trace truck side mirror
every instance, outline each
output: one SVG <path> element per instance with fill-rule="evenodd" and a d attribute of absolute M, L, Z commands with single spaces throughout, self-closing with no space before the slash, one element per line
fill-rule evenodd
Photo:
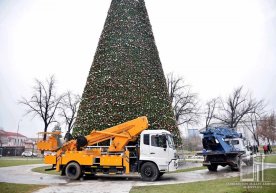
<path fill-rule="evenodd" d="M 164 149 L 168 148 L 167 147 L 167 144 L 166 135 L 162 134 L 164 135 L 159 136 L 161 137 L 162 144 Z"/>

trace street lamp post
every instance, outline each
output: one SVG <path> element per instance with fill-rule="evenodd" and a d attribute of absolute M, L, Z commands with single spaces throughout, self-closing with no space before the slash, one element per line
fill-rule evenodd
<path fill-rule="evenodd" d="M 15 157 L 17 154 L 17 145 L 19 144 L 18 139 L 18 135 L 20 122 L 22 121 L 21 118 L 18 122 L 17 132 L 16 141 L 15 146 L 16 144 L 15 151 Z"/>
<path fill-rule="evenodd" d="M 32 158 L 34 154 L 34 149 L 35 143 L 33 140 L 32 145 Z"/>

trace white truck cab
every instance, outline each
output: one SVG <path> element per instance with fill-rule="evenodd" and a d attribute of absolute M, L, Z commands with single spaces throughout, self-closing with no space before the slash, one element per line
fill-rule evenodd
<path fill-rule="evenodd" d="M 140 156 L 139 160 L 141 165 L 140 172 L 143 178 L 145 178 L 145 176 L 152 177 L 151 175 L 154 175 L 153 180 L 149 181 L 153 181 L 164 174 L 165 172 L 169 172 L 177 170 L 178 165 L 178 158 L 173 140 L 171 133 L 165 130 L 146 130 L 141 133 L 140 138 Z M 158 175 L 157 178 L 153 173 L 154 168 L 155 166 L 158 171 Z M 149 167 L 142 167 L 146 164 Z"/>
<path fill-rule="evenodd" d="M 246 149 L 245 145 L 244 144 L 244 140 L 241 138 L 226 138 L 224 139 L 227 144 L 228 142 L 228 144 L 233 146 L 236 150 L 243 151 L 247 150 Z"/>
<path fill-rule="evenodd" d="M 253 160 L 252 153 L 249 149 L 249 145 L 247 141 L 243 138 L 228 138 L 224 140 L 226 141 L 224 142 L 226 142 L 231 145 L 236 149 L 234 150 L 243 151 L 244 151 L 244 154 L 241 155 L 241 160 L 247 165 L 251 165 L 253 164 Z"/>

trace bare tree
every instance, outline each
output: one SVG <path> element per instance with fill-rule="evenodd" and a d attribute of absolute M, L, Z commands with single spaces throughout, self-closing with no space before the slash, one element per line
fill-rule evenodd
<path fill-rule="evenodd" d="M 61 109 L 60 116 L 63 118 L 67 128 L 67 131 L 69 134 L 74 125 L 77 113 L 78 108 L 80 101 L 80 97 L 79 95 L 75 95 L 68 91 L 63 98 L 61 104 Z"/>
<path fill-rule="evenodd" d="M 263 100 L 262 100 L 257 103 L 252 113 L 246 115 L 244 119 L 241 121 L 246 128 L 252 133 L 253 137 L 253 138 L 256 142 L 259 147 L 259 138 L 258 134 L 257 129 L 262 118 L 264 113 L 265 113 L 265 109 L 264 111 L 266 105 L 265 105 Z"/>
<path fill-rule="evenodd" d="M 216 107 L 217 109 L 218 98 L 213 98 L 215 99 L 212 99 L 206 103 L 206 110 L 205 127 L 207 129 L 209 127 L 212 120 L 213 118 L 214 120 L 215 113 Z"/>
<path fill-rule="evenodd" d="M 54 76 L 49 76 L 51 77 L 45 81 L 47 82 L 43 82 L 41 81 L 36 79 L 35 81 L 35 85 L 33 88 L 33 94 L 31 98 L 30 99 L 22 98 L 23 99 L 18 102 L 21 104 L 25 105 L 27 108 L 26 114 L 33 114 L 34 117 L 38 116 L 39 117 L 43 120 L 44 126 L 44 132 L 47 132 L 49 125 L 55 122 L 56 122 L 55 115 L 60 105 L 61 100 L 64 96 L 58 96 L 56 92 L 55 85 L 55 80 Z M 46 135 L 45 133 L 43 138 L 44 140 L 46 139 Z"/>
<path fill-rule="evenodd" d="M 267 140 L 268 142 L 268 143 L 276 141 L 276 117 L 274 112 L 273 111 L 270 115 L 266 116 L 263 117 L 258 128 L 257 127 L 257 132 L 260 137 L 264 140 Z"/>
<path fill-rule="evenodd" d="M 169 93 L 169 98 L 170 98 L 175 117 L 176 120 L 178 125 L 182 125 L 184 124 L 189 125 L 194 124 L 198 122 L 199 113 L 198 100 L 197 94 L 190 92 L 191 86 L 187 85 L 184 83 L 184 79 L 181 77 L 175 77 L 173 73 L 171 73 L 167 75 L 167 86 Z"/>
<path fill-rule="evenodd" d="M 245 115 L 250 114 L 254 112 L 254 110 L 258 104 L 258 102 L 257 102 L 251 98 L 251 96 L 247 93 L 243 93 L 243 87 L 238 87 L 240 88 L 235 89 L 231 95 L 229 96 L 225 102 L 221 99 L 220 98 L 220 103 L 219 114 L 215 115 L 215 118 L 219 120 L 231 128 L 236 128 L 239 123 L 241 122 Z"/>

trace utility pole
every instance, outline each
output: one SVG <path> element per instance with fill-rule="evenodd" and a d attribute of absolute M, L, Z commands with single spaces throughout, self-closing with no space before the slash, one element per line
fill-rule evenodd
<path fill-rule="evenodd" d="M 32 158 L 34 154 L 34 149 L 35 143 L 33 140 L 32 145 Z"/>
<path fill-rule="evenodd" d="M 18 122 L 18 126 L 17 131 L 16 141 L 15 146 L 16 144 L 15 151 L 15 157 L 17 154 L 17 145 L 19 144 L 18 139 L 18 135 L 20 122 L 22 121 L 21 118 Z"/>

